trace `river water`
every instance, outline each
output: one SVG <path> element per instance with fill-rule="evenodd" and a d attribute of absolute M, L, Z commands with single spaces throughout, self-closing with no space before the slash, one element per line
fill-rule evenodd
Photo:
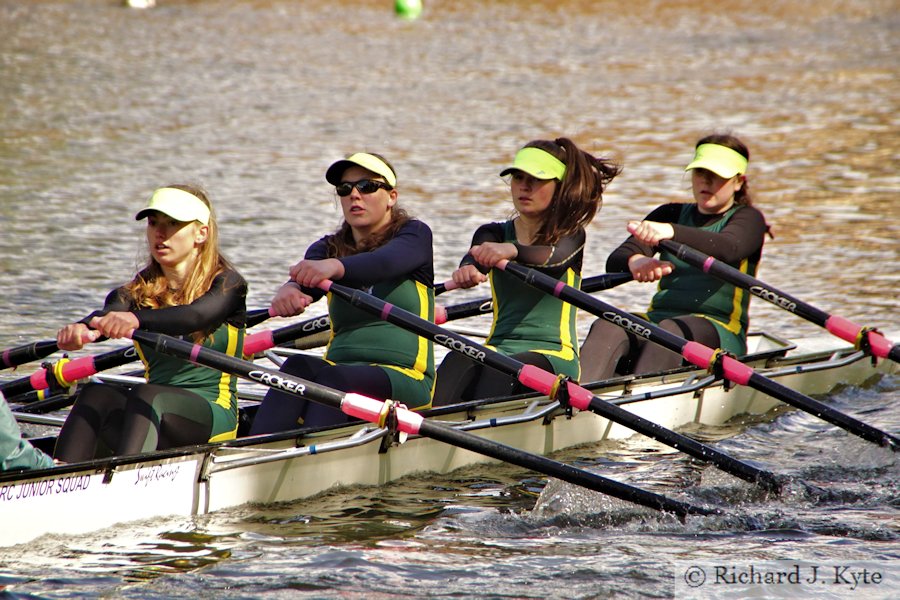
<path fill-rule="evenodd" d="M 337 225 L 340 213 L 322 173 L 333 160 L 358 149 L 384 153 L 398 168 L 402 204 L 433 227 L 436 279 L 447 279 L 478 224 L 509 214 L 509 195 L 497 174 L 530 139 L 562 136 L 624 165 L 589 233 L 586 275 L 602 272 L 606 256 L 625 236 L 624 223 L 663 202 L 691 198 L 683 169 L 696 139 L 711 131 L 733 131 L 752 148 L 750 184 L 776 235 L 768 241 L 759 277 L 834 314 L 896 331 L 900 218 L 900 85 L 897 81 L 899 16 L 897 0 L 663 1 L 562 0 L 430 1 L 417 21 L 397 19 L 391 1 L 160 0 L 154 10 L 128 10 L 115 0 L 0 0 L 0 348 L 52 337 L 58 327 L 98 307 L 108 289 L 129 278 L 141 260 L 142 228 L 131 217 L 152 189 L 175 181 L 200 183 L 209 191 L 219 214 L 225 250 L 251 284 L 249 307 L 263 307 L 307 245 Z M 742 519 L 680 524 L 641 515 L 610 523 L 597 518 L 589 497 L 538 477 L 511 467 L 493 467 L 373 489 L 345 490 L 304 502 L 131 527 L 77 539 L 49 540 L 0 554 L 0 587 L 31 597 L 448 597 L 544 598 L 669 597 L 682 593 L 673 582 L 693 560 L 804 561 L 893 564 L 889 583 L 836 593 L 900 597 L 898 506 L 900 471 L 894 458 L 829 433 L 802 415 L 792 414 L 719 443 L 781 471 L 836 484 L 842 500 L 822 506 L 780 501 L 756 505 L 739 486 L 729 488 Z M 636 441 L 613 449 L 581 448 L 565 458 L 617 469 L 624 479 L 672 488 L 689 478 L 687 463 L 665 453 L 649 453 Z M 867 389 L 843 389 L 832 401 L 891 432 L 900 429 L 898 382 L 892 378 Z M 788 337 L 817 334 L 816 327 L 762 302 L 753 303 L 753 324 Z M 630 311 L 643 308 L 653 289 L 632 284 L 605 293 L 605 300 Z"/>

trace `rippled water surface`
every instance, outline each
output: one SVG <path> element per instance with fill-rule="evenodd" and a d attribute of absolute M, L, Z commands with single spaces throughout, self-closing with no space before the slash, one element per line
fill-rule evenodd
<path fill-rule="evenodd" d="M 712 130 L 735 132 L 751 146 L 751 186 L 776 235 L 767 245 L 759 277 L 830 312 L 896 332 L 900 214 L 900 86 L 896 79 L 900 17 L 896 0 L 663 2 L 656 0 L 429 1 L 415 22 L 395 18 L 390 0 L 336 0 L 331 2 L 160 0 L 154 10 L 128 10 L 113 0 L 0 0 L 0 348 L 52 337 L 58 327 L 98 307 L 108 289 L 127 279 L 141 260 L 142 228 L 131 218 L 152 188 L 178 181 L 200 182 L 216 202 L 226 251 L 251 283 L 250 307 L 262 307 L 308 244 L 337 225 L 339 213 L 322 173 L 335 158 L 360 148 L 385 153 L 398 168 L 402 203 L 434 228 L 437 280 L 447 279 L 478 223 L 507 216 L 511 206 L 498 172 L 527 140 L 564 135 L 625 165 L 590 230 L 586 274 L 601 273 L 608 253 L 625 237 L 624 223 L 665 201 L 690 199 L 689 181 L 681 174 L 695 139 Z M 14 551 L 0 550 L 0 584 L 10 592 L 47 597 L 106 594 L 112 597 L 386 597 L 390 595 L 523 598 L 672 597 L 674 565 L 693 559 L 897 561 L 899 471 L 895 458 L 792 412 L 772 423 L 708 432 L 722 448 L 836 490 L 835 497 L 763 499 L 733 480 L 719 481 L 670 452 L 640 442 L 574 450 L 563 457 L 660 490 L 736 507 L 731 516 L 671 522 L 558 485 L 512 467 L 492 467 L 372 489 L 344 490 L 290 505 L 237 510 L 202 518 L 140 524 L 81 538 L 45 539 Z M 871 388 L 843 390 L 832 398 L 837 406 L 892 432 L 900 429 L 896 380 L 885 380 Z M 816 327 L 757 301 L 752 324 L 787 337 L 815 334 Z M 626 310 L 643 308 L 652 290 L 630 283 L 603 296 Z M 900 596 L 897 576 L 869 598 Z"/>

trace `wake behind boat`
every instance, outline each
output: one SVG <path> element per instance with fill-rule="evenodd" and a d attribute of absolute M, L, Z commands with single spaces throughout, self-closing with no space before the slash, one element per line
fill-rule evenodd
<path fill-rule="evenodd" d="M 0 547 L 25 543 L 47 534 L 82 534 L 126 522 L 168 516 L 200 515 L 246 504 L 294 501 L 345 485 L 380 485 L 421 472 L 448 473 L 459 468 L 492 461 L 482 455 L 423 437 L 405 437 L 390 428 L 361 423 L 312 431 L 294 431 L 118 458 L 67 465 L 44 470 L 0 475 L 0 505 L 5 525 L 0 533 Z M 448 406 L 423 413 L 431 420 L 542 456 L 572 446 L 628 438 L 633 431 L 588 411 L 569 413 L 555 400 L 537 394 Z M 758 415 L 790 407 L 752 388 L 729 386 L 701 369 L 685 368 L 662 374 L 620 378 L 587 386 L 594 394 L 671 430 L 693 424 L 719 425 L 741 414 Z M 764 333 L 750 336 L 751 352 L 742 362 L 782 384 L 808 395 L 826 394 L 840 384 L 861 385 L 897 370 L 894 361 L 872 358 L 841 341 L 826 335 L 792 343 Z M 46 450 L 52 449 L 53 437 L 32 440 Z M 18 415 L 23 419 L 41 420 L 38 416 Z"/>

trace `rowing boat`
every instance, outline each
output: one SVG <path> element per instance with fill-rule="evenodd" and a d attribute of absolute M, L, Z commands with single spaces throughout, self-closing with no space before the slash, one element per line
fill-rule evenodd
<path fill-rule="evenodd" d="M 406 436 L 390 428 L 361 423 L 342 426 L 242 438 L 232 441 L 66 465 L 38 471 L 0 474 L 0 510 L 4 524 L 0 531 L 0 548 L 25 543 L 42 536 L 83 534 L 126 522 L 171 516 L 201 515 L 247 504 L 260 504 L 299 500 L 339 486 L 380 485 L 422 472 L 445 473 L 492 459 L 426 437 Z M 684 368 L 654 375 L 619 378 L 587 386 L 594 394 L 671 430 L 694 424 L 719 425 L 741 414 L 775 414 L 790 407 L 750 387 L 728 385 L 701 369 Z M 557 400 L 534 394 L 441 407 L 425 413 L 430 419 L 542 456 L 569 447 L 630 437 L 634 432 L 592 412 L 563 410 Z M 805 394 L 826 394 L 840 384 L 861 385 L 896 371 L 896 362 L 874 358 L 833 337 L 824 336 L 792 342 L 759 332 L 749 337 L 750 354 L 741 360 L 768 377 Z M 49 451 L 53 438 L 33 439 L 35 444 Z M 41 420 L 37 415 L 17 415 L 22 419 Z"/>

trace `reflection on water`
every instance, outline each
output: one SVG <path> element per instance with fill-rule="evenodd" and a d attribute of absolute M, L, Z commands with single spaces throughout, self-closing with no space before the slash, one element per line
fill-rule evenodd
<path fill-rule="evenodd" d="M 497 174 L 522 144 L 533 138 L 567 135 L 585 148 L 623 162 L 626 171 L 610 186 L 602 212 L 591 226 L 585 274 L 602 273 L 607 255 L 625 236 L 624 223 L 665 201 L 690 199 L 689 182 L 681 173 L 695 139 L 711 130 L 730 130 L 746 139 L 752 151 L 751 186 L 776 235 L 767 245 L 759 277 L 832 313 L 896 330 L 900 210 L 897 205 L 900 90 L 896 77 L 899 16 L 894 0 L 785 0 L 777 3 L 542 0 L 427 2 L 424 15 L 412 23 L 394 18 L 389 0 L 338 0 L 322 3 L 264 0 L 160 0 L 155 10 L 126 11 L 117 0 L 6 0 L 0 8 L 0 348 L 53 336 L 59 325 L 87 314 L 140 263 L 142 229 L 130 217 L 153 187 L 177 181 L 199 182 L 209 190 L 220 215 L 226 251 L 251 283 L 250 307 L 263 306 L 306 246 L 337 225 L 339 215 L 323 171 L 336 157 L 361 148 L 385 153 L 399 169 L 401 202 L 435 229 L 435 277 L 447 279 L 479 223 L 509 214 L 508 192 Z M 624 520 L 608 530 L 585 522 L 535 524 L 526 516 L 540 485 L 515 469 L 496 468 L 459 481 L 438 480 L 362 492 L 338 492 L 316 501 L 177 525 L 107 549 L 99 545 L 46 553 L 55 562 L 95 561 L 131 578 L 155 577 L 153 586 L 119 587 L 123 595 L 187 596 L 204 588 L 241 597 L 281 588 L 285 572 L 302 571 L 287 587 L 312 596 L 331 585 L 368 598 L 409 586 L 412 594 L 439 591 L 467 595 L 502 576 L 511 595 L 638 593 L 631 571 L 649 595 L 667 595 L 671 581 L 652 558 L 661 538 Z M 873 506 L 847 495 L 849 506 L 803 507 L 796 518 L 775 505 L 758 532 L 727 524 L 714 531 L 666 529 L 661 555 L 677 557 L 685 546 L 746 557 L 757 551 L 861 557 L 874 542 L 877 554 L 896 554 L 896 526 L 884 504 L 897 487 L 893 463 L 852 485 L 885 489 Z M 832 449 L 821 433 L 789 418 L 729 440 L 743 454 L 778 447 L 786 469 Z M 664 486 L 693 482 L 695 467 L 668 455 L 623 449 L 603 460 L 623 464 L 619 471 Z M 755 300 L 753 323 L 787 337 L 817 333 L 815 326 Z M 631 284 L 604 293 L 605 300 L 626 309 L 642 309 L 653 289 Z M 119 583 L 73 575 L 76 584 L 90 590 Z M 896 390 L 876 389 L 873 408 L 896 400 Z M 485 294 L 477 290 L 446 299 L 449 304 Z M 39 590 L 65 586 L 45 579 Z M 448 560 L 446 570 L 434 570 L 437 558 Z M 826 483 L 842 475 L 825 470 Z"/>

